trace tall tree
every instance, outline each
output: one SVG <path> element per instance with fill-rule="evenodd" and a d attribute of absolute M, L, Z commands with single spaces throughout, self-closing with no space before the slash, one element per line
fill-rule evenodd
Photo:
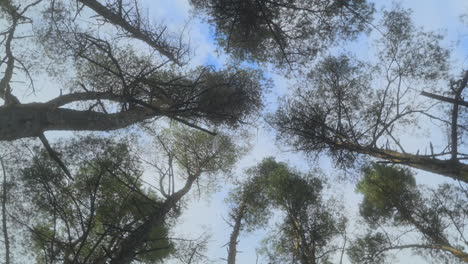
<path fill-rule="evenodd" d="M 182 66 L 188 47 L 181 41 L 168 34 L 165 26 L 155 26 L 149 23 L 149 18 L 143 16 L 138 3 L 118 0 L 108 1 L 104 4 L 96 0 L 70 1 L 66 0 L 40 1 L 28 3 L 12 1 L 1 2 L 2 19 L 8 26 L 8 30 L 4 32 L 5 40 L 1 43 L 5 54 L 0 63 L 5 72 L 0 82 L 0 97 L 5 103 L 0 109 L 0 140 L 12 140 L 28 137 L 41 137 L 45 131 L 56 130 L 81 131 L 107 131 L 124 128 L 131 125 L 164 117 L 201 129 L 200 122 L 208 125 L 219 124 L 237 126 L 261 107 L 261 94 L 265 84 L 259 71 L 230 66 L 220 70 L 202 65 L 194 69 Z M 60 95 L 45 102 L 33 103 L 21 103 L 14 92 L 26 88 L 15 82 L 15 78 L 28 78 L 32 86 L 46 74 L 42 69 L 59 70 L 61 66 L 68 70 L 60 76 L 74 76 L 65 80 L 66 86 L 60 89 Z M 130 46 L 137 39 L 152 50 L 148 53 L 138 52 Z M 34 56 L 23 56 L 23 44 L 36 50 Z M 97 32 L 104 26 L 109 34 L 104 37 Z M 40 56 L 40 61 L 31 59 Z M 49 63 L 44 68 L 42 63 Z"/>
<path fill-rule="evenodd" d="M 248 176 L 246 180 L 233 190 L 232 190 L 228 199 L 232 207 L 229 214 L 229 222 L 232 228 L 228 244 L 228 249 L 227 264 L 236 264 L 236 257 L 238 252 L 237 247 L 241 233 L 247 233 L 262 227 L 266 225 L 271 214 L 271 203 L 266 191 L 269 185 L 268 178 L 268 166 L 275 162 L 270 158 L 255 166 L 245 171 Z"/>
<path fill-rule="evenodd" d="M 374 8 L 372 4 L 364 0 L 329 1 L 325 0 L 272 0 L 190 0 L 194 7 L 208 15 L 207 20 L 216 26 L 216 39 L 219 45 L 239 59 L 271 62 L 281 67 L 297 68 L 293 64 L 311 62 L 317 54 L 339 40 L 355 38 L 359 33 L 365 30 L 372 19 Z"/>
<path fill-rule="evenodd" d="M 363 62 L 344 56 L 324 58 L 310 73 L 304 84 L 297 88 L 296 92 L 283 103 L 278 111 L 269 121 L 280 132 L 278 137 L 298 150 L 311 154 L 326 152 L 341 166 L 346 167 L 352 166 L 358 157 L 368 156 L 398 164 L 402 164 L 462 181 L 468 182 L 468 167 L 463 161 L 466 155 L 460 147 L 467 126 L 458 119 L 463 120 L 463 111 L 458 111 L 463 103 L 461 99 L 467 85 L 468 73 L 464 71 L 460 78 L 451 79 L 447 93 L 454 94 L 455 99 L 445 98 L 452 104 L 449 116 L 433 111 L 435 105 L 445 97 L 425 92 L 422 97 L 414 87 L 419 85 L 428 88 L 438 85 L 447 78 L 448 62 L 448 51 L 440 45 L 441 35 L 419 31 L 412 23 L 409 11 L 397 7 L 391 11 L 385 12 L 381 24 L 384 34 L 377 44 L 379 51 L 376 63 Z M 450 130 L 448 142 L 444 145 L 434 147 L 431 142 L 427 142 L 425 154 L 422 146 L 417 150 L 410 150 L 402 144 L 400 138 L 404 129 L 416 125 L 424 117 L 443 126 L 448 126 Z M 428 96 L 439 100 L 426 100 Z"/>
<path fill-rule="evenodd" d="M 151 214 L 142 224 L 137 226 L 131 234 L 123 239 L 122 242 L 115 252 L 115 257 L 109 262 L 113 264 L 127 264 L 132 262 L 135 258 L 139 248 L 146 243 L 151 240 L 150 233 L 152 226 L 163 224 L 172 213 L 177 212 L 183 198 L 191 189 L 193 185 L 204 186 L 203 182 L 215 181 L 218 174 L 229 173 L 232 167 L 239 157 L 240 153 L 238 149 L 229 137 L 221 135 L 213 136 L 200 131 L 191 131 L 182 127 L 170 133 L 165 133 L 160 141 L 160 149 L 164 156 L 167 165 L 164 167 L 158 166 L 160 185 L 160 192 L 163 198 L 163 202 L 157 211 Z M 175 184 L 175 179 L 182 181 L 182 186 L 176 190 Z M 168 184 L 163 183 L 164 179 L 168 179 Z"/>
<path fill-rule="evenodd" d="M 284 163 L 277 163 L 273 160 L 266 160 L 265 163 L 273 162 L 268 173 L 269 183 L 267 191 L 274 207 L 278 208 L 285 216 L 274 232 L 265 241 L 265 251 L 270 263 L 292 263 L 309 264 L 328 263 L 333 255 L 343 248 L 335 243 L 344 233 L 347 220 L 340 212 L 340 206 L 333 200 L 326 200 L 323 196 L 324 180 L 316 175 L 299 173 Z"/>
<path fill-rule="evenodd" d="M 73 181 L 68 178 L 49 156 L 45 150 L 38 154 L 22 172 L 25 186 L 25 196 L 29 197 L 31 204 L 31 210 L 35 212 L 33 220 L 29 228 L 37 263 L 104 263 L 114 257 L 114 253 L 124 238 L 129 235 L 152 214 L 158 212 L 163 201 L 154 194 L 143 191 L 141 184 L 142 172 L 136 159 L 131 156 L 128 146 L 103 139 L 85 138 L 85 139 L 63 144 L 60 149 L 66 156 L 65 160 L 72 169 Z M 150 233 L 151 241 L 139 247 L 135 257 L 144 262 L 158 262 L 168 256 L 173 249 L 172 243 L 168 239 L 169 226 L 167 222 L 151 226 Z"/>
<path fill-rule="evenodd" d="M 264 227 L 273 212 L 279 212 L 282 217 L 279 224 L 264 241 L 264 246 L 262 251 L 268 259 L 269 263 L 297 263 L 304 264 L 327 263 L 332 256 L 343 249 L 335 243 L 343 233 L 347 221 L 339 211 L 339 205 L 333 200 L 327 200 L 322 197 L 324 180 L 315 175 L 299 173 L 284 163 L 277 162 L 271 157 L 265 159 L 260 163 L 246 171 L 251 177 L 231 194 L 231 201 L 235 204 L 231 211 L 232 227 L 228 251 L 228 264 L 234 264 L 237 251 L 236 248 L 240 232 Z"/>
<path fill-rule="evenodd" d="M 468 200 L 467 185 L 462 183 L 459 187 L 447 184 L 442 184 L 436 189 L 425 188 L 416 186 L 413 173 L 406 169 L 395 166 L 387 166 L 375 164 L 363 170 L 364 177 L 357 186 L 357 191 L 364 195 L 360 210 L 361 214 L 374 230 L 362 238 L 358 238 L 349 250 L 351 258 L 355 263 L 380 263 L 384 261 L 387 253 L 392 250 L 412 249 L 424 256 L 429 256 L 438 261 L 449 262 L 450 260 L 468 262 L 466 231 L 468 214 L 466 207 Z M 405 243 L 405 234 L 412 233 L 411 230 L 416 230 L 418 241 L 411 243 Z M 401 232 L 387 231 L 385 227 L 391 229 L 396 227 Z"/>
<path fill-rule="evenodd" d="M 71 179 L 57 163 L 46 149 L 34 151 L 34 158 L 23 160 L 24 166 L 19 163 L 23 192 L 19 197 L 22 207 L 27 206 L 27 215 L 18 212 L 12 213 L 9 220 L 21 226 L 29 235 L 27 247 L 31 247 L 38 263 L 132 263 L 136 261 L 144 263 L 158 263 L 174 254 L 178 259 L 185 259 L 184 255 L 190 254 L 190 263 L 195 263 L 201 259 L 205 242 L 192 240 L 183 243 L 169 238 L 170 231 L 183 207 L 182 201 L 193 185 L 199 183 L 202 187 L 207 181 L 216 182 L 219 174 L 227 173 L 239 156 L 238 150 L 227 136 L 212 136 L 204 132 L 189 130 L 176 126 L 163 132 L 164 144 L 155 141 L 161 157 L 153 178 L 161 183 L 158 189 L 148 190 L 148 185 L 143 183 L 143 172 L 140 158 L 135 155 L 135 145 L 102 138 L 88 137 L 60 142 L 52 146 L 61 153 L 61 159 L 71 174 Z"/>

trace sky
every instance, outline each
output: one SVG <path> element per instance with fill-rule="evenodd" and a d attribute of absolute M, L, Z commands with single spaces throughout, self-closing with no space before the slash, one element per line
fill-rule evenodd
<path fill-rule="evenodd" d="M 444 43 L 453 49 L 452 65 L 456 65 L 459 72 L 468 65 L 468 25 L 462 23 L 460 16 L 468 11 L 468 2 L 464 0 L 407 0 L 398 2 L 404 7 L 412 9 L 415 24 L 429 30 L 440 32 L 445 36 Z M 224 200 L 231 185 L 227 185 L 218 192 L 209 196 L 190 203 L 187 210 L 182 214 L 181 223 L 177 229 L 178 233 L 188 235 L 196 235 L 208 230 L 212 235 L 207 254 L 216 263 L 222 263 L 227 254 L 226 244 L 230 234 L 230 228 L 223 219 L 227 217 L 228 209 Z M 216 45 L 213 41 L 213 29 L 194 16 L 187 1 L 183 0 L 158 0 L 154 1 L 146 0 L 143 5 L 149 8 L 148 14 L 158 19 L 162 18 L 172 29 L 176 30 L 188 23 L 190 27 L 187 36 L 195 49 L 192 65 L 209 64 L 222 65 L 228 60 L 227 56 L 216 50 Z M 337 175 L 338 171 L 334 170 L 328 159 L 322 158 L 317 161 L 312 161 L 299 153 L 289 152 L 287 147 L 278 145 L 275 141 L 274 133 L 263 126 L 251 128 L 253 136 L 252 140 L 253 146 L 249 154 L 240 161 L 235 171 L 241 178 L 244 169 L 256 164 L 267 156 L 273 156 L 278 160 L 287 162 L 303 171 L 316 167 L 321 167 L 326 174 Z M 260 231 L 241 236 L 238 248 L 238 263 L 256 263 L 257 258 L 256 249 L 265 232 Z M 266 108 L 271 111 L 277 107 L 279 97 L 288 93 L 294 80 L 289 80 L 267 70 L 266 75 L 274 81 L 274 87 L 268 96 Z M 333 193 L 341 197 L 350 216 L 357 217 L 357 205 L 361 197 L 355 193 L 353 183 L 342 183 L 339 187 L 334 189 Z M 372 45 L 368 39 L 361 39 L 356 42 L 349 44 L 344 48 L 362 58 L 369 56 Z M 416 177 L 419 184 L 423 183 L 434 186 L 447 180 L 442 177 L 419 171 Z M 428 263 L 421 258 L 413 255 L 407 251 L 398 253 L 393 263 L 410 263 L 419 264 Z M 404 140 L 407 145 L 419 146 L 421 144 L 427 144 L 426 138 L 421 136 L 413 131 L 405 131 L 408 136 Z M 392 1 L 376 1 L 376 7 L 378 11 L 382 8 L 392 6 Z M 434 130 L 428 132 L 430 137 L 434 140 L 443 140 L 440 132 Z M 258 263 L 267 263 L 260 260 Z"/>
<path fill-rule="evenodd" d="M 147 9 L 148 16 L 156 22 L 163 22 L 167 24 L 169 32 L 178 32 L 183 28 L 187 28 L 184 34 L 185 39 L 189 40 L 194 51 L 190 66 L 213 64 L 217 66 L 225 64 L 228 60 L 228 56 L 218 51 L 213 40 L 213 29 L 194 15 L 187 0 L 142 0 L 142 6 Z M 461 23 L 460 15 L 468 12 L 468 0 L 407 0 L 399 2 L 404 7 L 413 9 L 413 17 L 416 24 L 429 30 L 441 31 L 445 37 L 445 44 L 453 48 L 452 65 L 457 65 L 458 71 L 468 68 L 468 18 L 466 24 Z M 224 200 L 228 192 L 233 186 L 229 184 L 223 184 L 218 192 L 191 201 L 182 215 L 176 228 L 176 235 L 188 237 L 197 237 L 205 232 L 211 234 L 207 255 L 216 263 L 223 263 L 222 259 L 227 257 L 227 250 L 224 245 L 228 242 L 230 233 L 230 226 L 222 219 L 228 216 L 228 208 Z M 237 165 L 234 173 L 241 178 L 245 169 L 256 164 L 266 157 L 272 156 L 280 161 L 284 161 L 305 172 L 313 168 L 320 167 L 324 173 L 332 178 L 341 173 L 334 169 L 330 161 L 326 158 L 311 160 L 300 153 L 291 152 L 288 147 L 276 144 L 274 132 L 261 124 L 255 127 L 250 127 L 252 147 L 249 152 Z M 256 249 L 264 235 L 264 230 L 241 236 L 238 250 L 237 263 L 244 264 L 256 263 Z M 278 105 L 278 98 L 290 92 L 294 80 L 289 80 L 266 68 L 265 73 L 267 77 L 271 78 L 274 84 L 272 91 L 266 97 L 266 111 L 273 111 Z M 335 195 L 342 199 L 350 218 L 357 217 L 357 208 L 361 197 L 354 192 L 354 185 L 349 182 L 343 182 L 333 187 L 333 191 L 329 191 L 328 195 Z M 37 96 L 26 94 L 21 97 L 23 102 L 34 101 L 42 101 L 52 98 L 60 93 L 58 86 L 51 86 L 46 83 L 39 82 L 35 85 L 39 88 Z M 371 56 L 372 44 L 368 39 L 363 38 L 342 48 L 347 50 L 359 57 L 364 58 Z M 416 177 L 418 182 L 434 186 L 442 182 L 449 181 L 442 177 L 419 171 Z M 423 264 L 428 262 L 408 252 L 400 252 L 393 263 L 403 263 Z M 405 131 L 408 136 L 404 140 L 407 145 L 417 146 L 427 143 L 426 138 L 412 131 Z M 443 141 L 440 131 L 428 131 L 427 137 L 433 138 L 436 145 L 438 140 Z M 375 1 L 377 10 L 391 6 L 391 1 L 381 0 Z M 64 133 L 48 133 L 48 136 L 64 135 Z M 260 260 L 258 264 L 267 263 Z M 352 225 L 351 229 L 359 228 Z M 152 181 L 150 175 L 147 180 Z"/>

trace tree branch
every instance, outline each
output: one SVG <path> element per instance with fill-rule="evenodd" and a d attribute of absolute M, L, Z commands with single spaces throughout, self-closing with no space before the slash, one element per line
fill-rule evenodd
<path fill-rule="evenodd" d="M 175 48 L 170 46 L 170 44 L 164 42 L 159 40 L 164 30 L 159 34 L 148 31 L 134 25 L 123 16 L 113 12 L 108 8 L 95 0 L 77 0 L 90 8 L 105 19 L 115 25 L 119 26 L 126 31 L 133 37 L 142 41 L 154 48 L 160 53 L 175 63 L 180 65 L 181 64 L 179 52 L 180 48 Z M 139 23 L 141 23 L 140 17 L 138 19 Z"/>
<path fill-rule="evenodd" d="M 458 100 L 443 96 L 423 91 L 421 94 L 422 95 L 429 98 L 445 102 L 453 104 L 457 104 L 463 106 L 468 107 L 468 102 L 463 100 Z"/>
<path fill-rule="evenodd" d="M 53 150 L 44 134 L 43 133 L 39 135 L 39 139 L 40 139 L 47 151 L 51 157 L 58 165 L 70 180 L 73 180 L 73 178 L 70 172 L 55 150 Z"/>

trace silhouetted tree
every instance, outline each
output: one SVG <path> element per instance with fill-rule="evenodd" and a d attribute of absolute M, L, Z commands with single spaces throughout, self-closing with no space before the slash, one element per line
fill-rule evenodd
<path fill-rule="evenodd" d="M 270 235 L 265 239 L 262 251 L 270 263 L 296 263 L 305 264 L 326 263 L 336 253 L 343 249 L 336 244 L 336 240 L 343 235 L 346 224 L 346 220 L 339 210 L 340 206 L 335 200 L 327 200 L 322 197 L 323 180 L 315 175 L 299 173 L 284 163 L 277 162 L 272 158 L 266 158 L 258 165 L 251 168 L 246 172 L 250 175 L 247 181 L 233 192 L 230 199 L 235 205 L 231 211 L 232 226 L 233 228 L 228 246 L 228 264 L 234 264 L 237 251 L 238 238 L 241 231 L 249 231 L 264 227 L 273 211 L 281 212 L 282 217 L 280 224 L 272 230 Z"/>
<path fill-rule="evenodd" d="M 421 32 L 411 23 L 410 12 L 398 8 L 385 13 L 381 25 L 384 35 L 376 44 L 379 50 L 377 62 L 363 62 L 344 56 L 334 56 L 325 58 L 312 70 L 305 81 L 300 84 L 293 96 L 286 98 L 275 115 L 270 118 L 271 124 L 278 129 L 279 139 L 299 150 L 311 155 L 324 152 L 330 155 L 340 167 L 351 167 L 359 157 L 369 156 L 391 163 L 402 164 L 462 181 L 468 182 L 468 167 L 463 161 L 466 155 L 459 147 L 463 142 L 466 126 L 462 121 L 465 113 L 459 109 L 464 103 L 461 99 L 468 82 L 468 72 L 463 72 L 461 78 L 451 80 L 447 93 L 454 95 L 455 99 L 423 91 L 423 97 L 414 87 L 418 85 L 425 87 L 432 87 L 439 84 L 447 78 L 448 62 L 448 51 L 440 46 L 441 36 L 431 33 Z M 425 118 L 449 128 L 448 142 L 437 149 L 428 141 L 429 151 L 414 150 L 410 152 L 400 139 L 403 130 L 417 126 L 419 121 Z M 435 105 L 441 101 L 450 102 L 450 115 L 433 111 Z"/>
<path fill-rule="evenodd" d="M 165 117 L 204 130 L 199 124 L 238 126 L 261 108 L 261 93 L 266 84 L 259 71 L 230 66 L 220 70 L 201 65 L 194 69 L 184 65 L 183 59 L 187 57 L 187 47 L 181 39 L 176 39 L 167 33 L 165 25 L 155 26 L 148 22 L 148 18 L 141 15 L 140 7 L 134 2 L 115 0 L 102 4 L 96 0 L 70 1 L 62 0 L 26 2 L 1 2 L 2 19 L 9 25 L 2 45 L 5 56 L 0 63 L 5 72 L 0 82 L 0 97 L 5 103 L 0 109 L 0 140 L 12 140 L 28 137 L 40 137 L 44 139 L 43 132 L 53 130 L 84 131 L 110 131 L 153 120 L 159 117 Z M 34 90 L 34 83 L 47 74 L 43 69 L 48 69 L 52 72 L 59 70 L 62 78 L 67 76 L 61 94 L 45 102 L 21 103 L 14 91 L 29 88 L 14 82 L 16 78 L 28 78 Z M 135 40 L 141 41 L 151 50 L 147 53 L 138 51 L 129 44 Z M 36 49 L 36 53 L 29 57 L 21 55 L 21 48 L 24 43 Z M 98 29 L 104 26 L 108 28 L 109 35 L 105 37 L 99 36 Z M 17 36 L 19 31 L 27 35 L 26 39 Z M 66 72 L 60 71 L 60 67 L 66 68 Z M 49 65 L 42 68 L 43 62 Z M 35 14 L 43 14 L 39 16 L 30 17 Z"/>
<path fill-rule="evenodd" d="M 355 38 L 360 32 L 365 31 L 371 21 L 374 10 L 373 4 L 363 0 L 330 1 L 324 0 L 238 0 L 190 0 L 195 8 L 208 15 L 207 20 L 216 26 L 216 39 L 218 44 L 228 52 L 240 59 L 275 63 L 277 66 L 294 68 L 293 64 L 311 62 L 317 54 L 339 40 Z"/>

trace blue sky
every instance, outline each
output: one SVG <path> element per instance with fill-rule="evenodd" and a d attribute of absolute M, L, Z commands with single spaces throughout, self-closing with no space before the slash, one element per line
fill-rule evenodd
<path fill-rule="evenodd" d="M 228 57 L 217 50 L 212 35 L 212 29 L 193 15 L 187 0 L 142 0 L 142 6 L 148 9 L 148 16 L 156 22 L 165 22 L 168 26 L 168 32 L 179 32 L 183 28 L 187 28 L 183 36 L 187 40 L 189 40 L 194 51 L 190 65 L 194 67 L 207 64 L 222 65 L 228 61 Z M 462 24 L 459 17 L 463 12 L 468 13 L 468 0 L 407 0 L 401 2 L 402 6 L 413 9 L 416 24 L 430 30 L 441 31 L 446 37 L 445 43 L 453 48 L 452 65 L 456 65 L 455 71 L 460 71 L 464 68 L 468 68 L 468 24 Z M 226 258 L 227 252 L 224 246 L 229 238 L 231 229 L 224 221 L 228 213 L 228 209 L 224 201 L 225 196 L 232 186 L 225 183 L 219 192 L 191 201 L 182 216 L 177 229 L 178 234 L 189 237 L 197 237 L 202 233 L 206 231 L 212 234 L 207 255 L 217 263 L 222 263 L 221 258 Z M 318 166 L 327 174 L 332 176 L 340 174 L 333 169 L 328 159 L 322 158 L 316 161 L 312 161 L 297 153 L 290 152 L 287 147 L 276 145 L 274 133 L 263 126 L 250 127 L 252 147 L 248 155 L 240 161 L 235 171 L 241 178 L 244 169 L 254 165 L 267 156 L 274 156 L 277 160 L 286 161 L 292 165 L 304 171 Z M 289 80 L 268 70 L 264 73 L 274 81 L 274 87 L 266 98 L 266 110 L 271 111 L 278 106 L 278 98 L 288 93 L 294 80 Z M 241 237 L 239 246 L 238 263 L 243 264 L 255 263 L 256 258 L 255 249 L 265 232 L 260 231 Z M 360 197 L 354 193 L 354 186 L 349 183 L 343 183 L 328 193 L 342 197 L 350 217 L 357 217 L 357 207 Z M 433 126 L 423 137 L 415 131 L 405 131 L 404 142 L 414 146 L 427 143 L 427 137 L 431 138 L 435 144 L 446 139 Z M 23 102 L 36 101 L 43 101 L 57 96 L 60 92 L 59 85 L 51 85 L 45 80 L 35 83 L 39 90 L 42 86 L 42 91 L 38 91 L 37 96 L 23 96 L 19 94 Z M 372 45 L 365 37 L 356 42 L 341 48 L 346 49 L 362 58 L 366 58 L 371 53 Z M 442 177 L 427 173 L 419 172 L 417 176 L 418 183 L 433 185 L 447 181 Z M 428 263 L 418 257 L 412 256 L 410 252 L 401 252 L 393 263 L 412 263 L 417 264 Z M 378 11 L 384 6 L 391 6 L 391 1 L 379 0 L 376 4 Z M 46 135 L 67 135 L 62 132 L 58 133 L 53 132 Z"/>
<path fill-rule="evenodd" d="M 404 7 L 413 9 L 413 17 L 416 24 L 426 29 L 442 32 L 446 38 L 445 43 L 453 48 L 453 65 L 457 65 L 455 71 L 460 71 L 468 65 L 468 25 L 461 23 L 460 16 L 463 12 L 468 12 L 468 2 L 464 0 L 408 0 L 399 2 Z M 176 30 L 190 21 L 190 32 L 187 37 L 196 49 L 191 65 L 209 64 L 222 65 L 227 59 L 225 55 L 216 52 L 216 47 L 212 40 L 212 33 L 209 26 L 192 16 L 189 4 L 184 0 L 167 0 L 151 1 L 147 0 L 144 5 L 150 8 L 148 13 L 153 17 L 158 17 L 170 24 L 170 28 Z M 222 218 L 227 216 L 227 208 L 223 200 L 229 188 L 229 184 L 219 192 L 207 198 L 192 202 L 182 217 L 183 225 L 179 225 L 178 232 L 196 235 L 208 229 L 212 234 L 208 255 L 217 263 L 221 263 L 221 258 L 225 258 L 227 253 L 226 248 L 222 247 L 229 239 L 230 228 Z M 241 175 L 244 169 L 255 164 L 267 156 L 275 156 L 278 160 L 287 161 L 291 164 L 305 171 L 312 167 L 319 166 L 328 174 L 338 173 L 332 169 L 327 159 L 320 159 L 318 163 L 312 162 L 299 154 L 289 152 L 286 147 L 281 147 L 275 144 L 274 135 L 262 126 L 252 128 L 253 140 L 252 138 L 253 147 L 249 154 L 240 162 L 236 171 Z M 241 237 L 239 246 L 238 263 L 255 263 L 256 258 L 255 249 L 264 232 L 257 232 Z M 275 86 L 267 98 L 267 109 L 276 109 L 278 97 L 287 93 L 292 81 L 267 71 L 267 75 L 273 79 Z M 349 213 L 356 215 L 359 198 L 354 192 L 354 187 L 350 184 L 343 183 L 335 193 L 342 195 Z M 345 47 L 357 56 L 365 58 L 369 54 L 370 42 L 364 38 L 357 42 Z M 418 183 L 435 185 L 446 180 L 438 176 L 420 172 L 417 177 Z M 394 263 L 427 263 L 419 257 L 412 256 L 410 252 L 400 252 Z M 417 145 L 423 142 L 416 137 L 421 137 L 412 131 L 406 131 L 409 136 L 406 139 L 407 143 Z M 434 131 L 428 132 L 435 142 L 442 140 L 440 132 Z M 376 1 L 377 10 L 391 5 L 391 1 Z"/>

